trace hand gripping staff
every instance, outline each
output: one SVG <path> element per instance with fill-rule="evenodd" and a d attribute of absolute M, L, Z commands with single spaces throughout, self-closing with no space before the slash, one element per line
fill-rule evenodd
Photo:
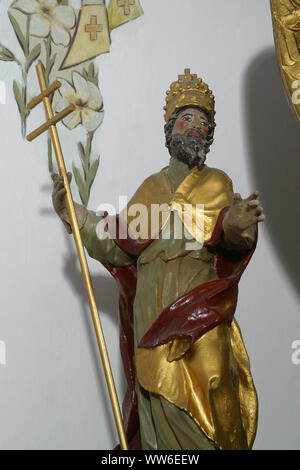
<path fill-rule="evenodd" d="M 49 95 L 61 86 L 61 83 L 57 81 L 47 88 L 45 79 L 43 66 L 40 62 L 36 67 L 41 93 L 28 104 L 28 108 L 31 109 L 43 101 L 47 120 L 44 124 L 27 136 L 27 140 L 31 141 L 45 131 L 49 129 L 59 171 L 60 174 L 63 178 L 66 191 L 66 204 L 68 212 L 82 273 L 84 283 L 88 298 L 89 305 L 93 321 L 96 336 L 110 398 L 120 442 L 121 450 L 128 450 L 124 428 L 112 373 L 100 320 L 96 304 L 94 292 L 89 271 L 83 246 L 69 183 L 63 156 L 57 131 L 56 124 L 73 111 L 75 107 L 71 105 L 56 115 L 54 116 L 49 97 Z"/>

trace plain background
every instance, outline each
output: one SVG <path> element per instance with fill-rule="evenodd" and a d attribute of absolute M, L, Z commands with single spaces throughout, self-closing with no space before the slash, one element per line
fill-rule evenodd
<path fill-rule="evenodd" d="M 95 142 L 94 151 L 100 154 L 100 168 L 92 190 L 89 208 L 94 209 L 104 202 L 118 206 L 119 195 L 131 196 L 145 178 L 168 164 L 169 155 L 164 147 L 163 112 L 165 93 L 172 81 L 188 67 L 208 82 L 216 97 L 217 125 L 214 143 L 206 164 L 224 170 L 233 180 L 235 191 L 247 196 L 257 188 L 267 216 L 266 222 L 261 224 L 257 250 L 241 281 L 236 317 L 242 329 L 259 398 L 259 424 L 254 449 L 300 449 L 300 366 L 292 363 L 292 342 L 300 338 L 299 294 L 299 169 L 300 128 L 286 99 L 275 54 L 269 1 L 262 0 L 216 0 L 212 3 L 200 0 L 141 0 L 145 15 L 113 31 L 111 53 L 98 57 L 97 62 L 100 72 L 100 87 L 104 98 L 105 118 Z M 12 79 L 19 77 L 16 67 L 9 63 L 0 62 L 0 79 L 6 82 L 7 104 L 0 106 L 1 178 L 0 191 L 1 209 L 0 340 L 6 343 L 6 365 L 0 365 L 0 449 L 110 449 L 118 442 L 102 372 L 89 311 L 72 240 L 54 215 L 51 204 L 51 182 L 46 163 L 46 141 L 44 137 L 30 144 L 22 140 L 19 130 L 19 117 L 12 91 Z M 124 382 L 118 343 L 118 301 L 115 283 L 98 263 L 90 259 L 89 263 L 119 397 L 123 398 Z M 17 44 L 5 13 L 11 1 L 1 0 L 0 41 L 17 51 Z M 68 165 L 76 151 L 76 139 L 62 126 L 60 131 Z M 30 130 L 40 123 L 44 114 L 42 110 L 29 124 Z"/>

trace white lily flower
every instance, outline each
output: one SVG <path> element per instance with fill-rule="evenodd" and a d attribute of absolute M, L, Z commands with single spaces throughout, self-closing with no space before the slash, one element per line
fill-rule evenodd
<path fill-rule="evenodd" d="M 62 85 L 54 94 L 53 105 L 55 112 L 59 112 L 71 104 L 75 105 L 75 109 L 73 112 L 63 119 L 64 125 L 71 130 L 75 128 L 77 125 L 82 124 L 88 132 L 93 132 L 101 125 L 104 116 L 102 96 L 98 87 L 93 83 L 84 79 L 78 72 L 73 72 L 72 77 L 72 85 L 63 79 L 59 79 Z"/>
<path fill-rule="evenodd" d="M 59 6 L 57 0 L 17 0 L 13 5 L 13 7 L 28 15 L 31 15 L 30 30 L 30 34 L 39 37 L 48 37 L 50 33 L 52 39 L 55 44 L 60 44 L 67 46 L 70 41 L 70 34 L 69 30 L 73 28 L 75 24 L 75 13 L 72 7 L 68 6 Z"/>

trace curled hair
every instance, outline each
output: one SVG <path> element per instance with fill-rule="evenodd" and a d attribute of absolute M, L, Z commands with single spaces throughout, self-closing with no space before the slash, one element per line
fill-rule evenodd
<path fill-rule="evenodd" d="M 164 128 L 166 141 L 165 144 L 169 151 L 169 154 L 171 151 L 170 145 L 171 143 L 172 131 L 179 114 L 185 109 L 189 108 L 193 108 L 193 107 L 194 106 L 187 106 L 182 108 L 181 108 L 173 114 L 170 117 L 168 121 L 165 125 Z M 206 116 L 208 120 L 209 124 L 209 130 L 208 134 L 206 138 L 205 150 L 205 154 L 206 154 L 210 151 L 210 147 L 212 144 L 214 140 L 214 136 L 215 124 L 212 123 L 207 112 L 203 109 L 199 107 L 194 107 L 194 109 L 195 108 L 202 111 Z"/>

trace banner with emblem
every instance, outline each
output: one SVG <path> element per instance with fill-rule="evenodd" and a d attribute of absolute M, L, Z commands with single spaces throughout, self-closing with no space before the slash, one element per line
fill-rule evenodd
<path fill-rule="evenodd" d="M 107 12 L 104 0 L 93 0 L 93 4 L 88 0 L 82 0 L 82 7 L 80 11 L 72 43 L 61 68 L 64 69 L 78 64 L 93 58 L 100 54 L 110 51 L 110 36 L 108 23 Z"/>
<path fill-rule="evenodd" d="M 143 10 L 139 1 L 140 0 L 111 0 L 108 13 L 109 15 L 109 25 L 110 29 L 114 29 L 122 24 L 127 22 L 140 16 L 143 14 Z"/>
<path fill-rule="evenodd" d="M 37 91 L 37 82 L 31 79 L 34 65 L 40 61 L 45 71 L 46 87 L 58 80 L 62 84 L 51 99 L 53 110 L 57 113 L 69 105 L 74 105 L 74 111 L 63 119 L 67 134 L 61 136 L 62 142 L 70 142 L 69 132 L 77 150 L 73 151 L 69 170 L 72 170 L 80 198 L 83 204 L 87 206 L 92 185 L 99 167 L 99 155 L 93 153 L 93 142 L 96 131 L 100 128 L 104 117 L 103 99 L 99 86 L 99 74 L 95 65 L 95 57 L 110 51 L 111 38 L 110 30 L 142 15 L 143 11 L 139 0 L 111 0 L 108 11 L 105 0 L 82 0 L 80 9 L 74 8 L 68 0 L 14 0 L 10 5 L 7 12 L 9 20 L 22 51 L 15 51 L 7 44 L 0 44 L 0 61 L 11 62 L 18 66 L 20 72 L 13 81 L 13 91 L 20 115 L 22 136 L 25 138 L 31 111 L 26 107 Z M 55 171 L 50 137 L 48 137 L 47 151 L 49 172 Z M 74 132 L 78 127 L 82 128 L 85 139 L 77 141 Z"/>

